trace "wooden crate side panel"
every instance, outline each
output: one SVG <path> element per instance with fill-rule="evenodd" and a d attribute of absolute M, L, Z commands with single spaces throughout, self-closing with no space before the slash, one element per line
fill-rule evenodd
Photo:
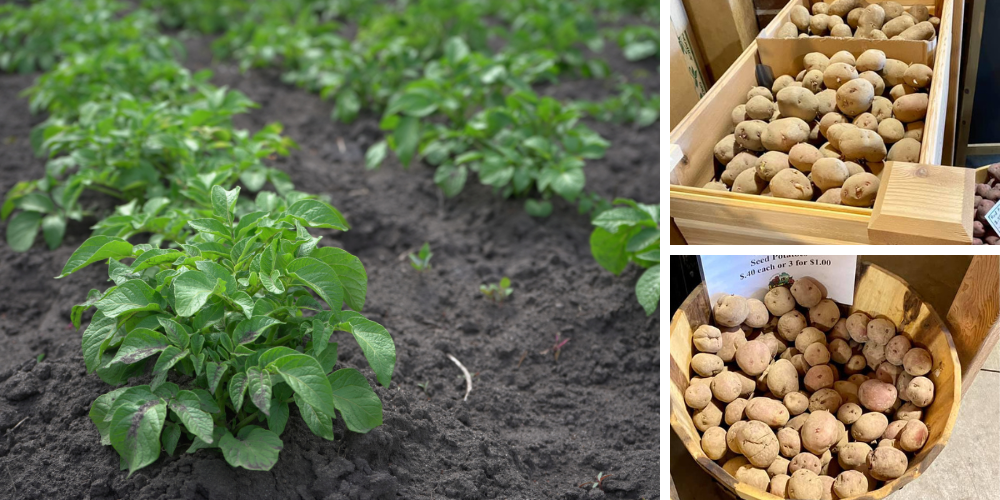
<path fill-rule="evenodd" d="M 735 227 L 730 225 L 699 221 L 672 218 L 672 220 L 684 234 L 684 241 L 689 244 L 708 245 L 852 245 L 860 245 L 864 243 L 831 238 L 818 238 L 779 231 L 767 231 L 762 229 L 749 227 Z"/>
<path fill-rule="evenodd" d="M 881 244 L 968 244 L 972 243 L 974 172 L 969 169 L 899 162 L 887 162 L 882 176 L 877 199 L 869 226 L 869 237 L 872 243 Z"/>
<path fill-rule="evenodd" d="M 952 53 L 951 49 L 953 32 L 952 28 L 953 18 L 952 14 L 953 2 L 949 1 L 944 3 L 942 10 L 941 23 L 938 29 L 937 46 L 931 86 L 929 93 L 929 104 L 924 127 L 924 133 L 919 158 L 922 163 L 941 164 L 945 140 L 944 141 L 949 95 L 949 80 L 951 75 Z"/>
<path fill-rule="evenodd" d="M 868 210 L 843 207 L 824 208 L 822 204 L 803 202 L 803 207 L 779 203 L 763 198 L 759 201 L 700 194 L 694 189 L 671 188 L 671 215 L 689 243 L 697 244 L 685 230 L 685 225 L 698 230 L 698 225 L 688 222 L 694 221 L 731 227 L 730 231 L 737 231 L 752 240 L 754 231 L 760 231 L 762 237 L 777 239 L 780 232 L 788 236 L 788 243 L 810 243 L 821 240 L 839 243 L 868 243 L 868 225 L 871 216 Z"/>
<path fill-rule="evenodd" d="M 682 157 L 671 168 L 670 175 L 671 183 L 687 186 L 701 186 L 710 181 L 715 175 L 714 145 L 721 139 L 732 132 L 733 128 L 731 115 L 735 107 L 746 102 L 746 92 L 756 85 L 756 44 L 752 43 L 743 54 L 679 124 L 670 133 L 671 153 L 678 147 Z"/>

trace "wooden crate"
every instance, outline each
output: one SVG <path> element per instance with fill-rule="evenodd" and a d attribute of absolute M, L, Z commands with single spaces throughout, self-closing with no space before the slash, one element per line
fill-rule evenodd
<path fill-rule="evenodd" d="M 873 500 L 882 499 L 899 490 L 926 470 L 946 445 L 957 417 L 962 393 L 962 375 L 958 352 L 946 325 L 929 304 L 920 299 L 902 279 L 877 266 L 861 263 L 859 269 L 855 292 L 855 304 L 841 314 L 864 310 L 874 316 L 883 315 L 900 325 L 900 333 L 909 337 L 917 345 L 921 345 L 930 351 L 934 359 L 935 368 L 929 376 L 935 383 L 935 401 L 925 409 L 924 421 L 930 432 L 927 445 L 911 459 L 906 474 L 859 498 Z M 700 434 L 695 427 L 683 396 L 690 382 L 690 362 L 692 355 L 691 335 L 697 327 L 710 322 L 711 310 L 707 293 L 703 283 L 690 295 L 673 316 L 670 328 L 670 412 L 671 426 L 697 463 L 729 491 L 746 500 L 781 500 L 776 496 L 759 490 L 737 480 L 704 454 L 700 444 Z"/>
<path fill-rule="evenodd" d="M 937 167 L 941 160 L 951 62 L 952 2 L 948 1 L 934 9 L 940 11 L 941 23 L 932 58 L 909 60 L 909 49 L 898 41 L 879 41 L 827 38 L 821 51 L 829 56 L 848 47 L 857 55 L 866 50 L 866 43 L 880 42 L 879 46 L 888 56 L 909 62 L 932 63 L 934 72 L 919 162 L 927 174 L 922 179 L 903 174 L 905 169 L 896 170 L 897 175 L 883 177 L 882 188 L 903 197 L 911 193 L 924 203 L 908 219 L 909 227 L 920 227 L 922 218 L 931 217 L 922 233 L 906 237 L 884 230 L 885 224 L 870 225 L 882 215 L 876 210 L 707 190 L 700 187 L 718 175 L 713 149 L 717 141 L 732 131 L 731 112 L 737 105 L 746 103 L 746 92 L 756 84 L 755 68 L 757 63 L 793 68 L 792 75 L 801 69 L 804 52 L 797 46 L 807 40 L 783 40 L 773 48 L 778 52 L 763 57 L 755 40 L 681 123 L 671 131 L 670 198 L 671 218 L 689 244 L 812 244 L 971 243 L 971 212 L 967 213 L 963 195 L 955 195 L 946 206 L 938 206 L 937 200 L 926 198 L 926 192 L 955 193 L 966 188 L 968 174 L 948 173 L 953 167 Z M 780 20 L 780 15 L 764 32 L 770 32 Z M 956 181 L 955 185 L 940 183 L 945 179 Z M 891 185 L 898 180 L 906 180 L 900 186 Z M 899 215 L 887 206 L 885 212 Z"/>

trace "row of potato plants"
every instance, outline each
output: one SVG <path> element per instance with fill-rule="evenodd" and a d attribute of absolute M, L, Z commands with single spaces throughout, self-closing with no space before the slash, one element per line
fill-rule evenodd
<path fill-rule="evenodd" d="M 208 84 L 209 73 L 190 74 L 177 60 L 182 50 L 175 40 L 160 35 L 157 15 L 142 8 L 125 14 L 127 4 L 103 0 L 43 0 L 28 6 L 0 6 L 0 70 L 25 72 L 47 70 L 27 92 L 33 110 L 50 114 L 32 133 L 32 146 L 48 159 L 45 178 L 18 183 L 6 196 L 0 216 L 8 218 L 7 241 L 19 252 L 31 247 L 39 228 L 50 248 L 60 245 L 67 221 L 98 215 L 81 197 L 87 189 L 112 197 L 119 204 L 112 215 L 96 222 L 93 234 L 70 257 L 59 278 L 95 263 L 107 261 L 112 288 L 90 291 L 85 302 L 72 308 L 72 323 L 79 329 L 87 309 L 97 309 L 81 338 L 86 369 L 118 388 L 97 398 L 89 411 L 103 444 L 113 446 L 129 474 L 154 462 L 163 450 L 172 455 L 183 442 L 189 454 L 203 448 L 219 448 L 230 465 L 267 471 L 276 463 L 292 405 L 315 435 L 334 440 L 333 420 L 339 416 L 349 431 L 366 432 L 382 423 L 382 404 L 363 374 L 353 368 L 334 369 L 337 359 L 336 331 L 352 334 L 381 385 L 389 386 L 395 363 L 395 344 L 384 327 L 362 316 L 368 279 L 360 259 L 339 248 L 319 246 L 309 228 L 350 229 L 342 215 L 329 204 L 295 190 L 286 174 L 265 165 L 264 160 L 295 146 L 274 123 L 253 134 L 234 128 L 231 117 L 255 106 L 242 94 Z M 149 383 L 127 386 L 131 379 L 145 374 L 152 367 Z M 128 239 L 144 232 L 149 242 L 133 245 Z M 239 195 L 243 189 L 257 193 L 254 198 Z M 269 181 L 277 192 L 263 189 Z"/>
<path fill-rule="evenodd" d="M 622 84 L 620 94 L 604 101 L 567 103 L 538 94 L 533 86 L 557 81 L 564 74 L 598 79 L 609 75 L 608 65 L 593 55 L 609 36 L 619 42 L 627 58 L 637 60 L 658 54 L 658 30 L 643 24 L 632 25 L 609 32 L 598 28 L 594 12 L 619 18 L 625 10 L 642 11 L 658 19 L 656 2 L 553 2 L 545 0 L 484 0 L 480 1 L 422 0 L 398 4 L 365 2 L 211 0 L 194 4 L 177 0 L 145 0 L 146 5 L 160 9 L 171 27 L 185 27 L 222 34 L 213 44 L 218 56 L 234 58 L 242 69 L 281 65 L 284 79 L 334 101 L 333 119 L 350 123 L 363 109 L 380 114 L 385 138 L 367 149 L 366 167 L 377 168 L 392 150 L 405 168 L 418 159 L 436 168 L 433 179 L 448 198 L 462 192 L 471 172 L 504 197 L 526 198 L 525 209 L 533 216 L 545 217 L 552 212 L 551 198 L 557 196 L 575 204 L 594 219 L 592 252 L 600 265 L 618 275 L 630 261 L 646 269 L 636 286 L 637 298 L 649 315 L 656 309 L 659 297 L 659 205 L 613 207 L 611 202 L 585 189 L 585 160 L 602 158 L 609 144 L 580 121 L 585 116 L 646 126 L 658 119 L 658 98 L 644 95 L 640 86 Z M 352 40 L 338 34 L 348 23 L 358 27 Z"/>

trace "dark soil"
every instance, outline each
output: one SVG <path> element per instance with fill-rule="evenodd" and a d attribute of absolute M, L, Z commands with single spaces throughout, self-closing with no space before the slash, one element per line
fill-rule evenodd
<path fill-rule="evenodd" d="M 370 279 L 365 315 L 383 324 L 394 336 L 399 360 L 391 387 L 375 389 L 384 403 L 384 425 L 365 435 L 347 434 L 341 423 L 334 443 L 315 437 L 295 414 L 291 418 L 278 464 L 268 473 L 230 468 L 216 449 L 166 457 L 128 477 L 112 447 L 104 447 L 87 415 L 91 401 L 111 388 L 85 370 L 80 350 L 80 333 L 70 326 L 70 306 L 83 300 L 90 288 L 107 288 L 106 266 L 96 265 L 63 280 L 51 280 L 88 233 L 85 223 L 72 225 L 63 247 L 49 252 L 40 241 L 27 253 L 17 254 L 0 244 L 0 498 L 139 499 L 194 498 L 226 499 L 267 498 L 339 499 L 412 498 L 659 498 L 660 487 L 659 312 L 647 318 L 633 295 L 639 271 L 633 267 L 617 277 L 601 269 L 589 254 L 589 220 L 561 202 L 548 219 L 530 218 L 519 200 L 503 200 L 473 181 L 456 199 L 442 200 L 425 165 L 405 171 L 392 161 L 375 173 L 363 170 L 363 152 L 380 137 L 376 117 L 366 116 L 347 126 L 330 120 L 331 105 L 306 91 L 284 85 L 275 71 L 240 73 L 232 64 L 212 64 L 206 38 L 188 41 L 191 68 L 213 67 L 217 84 L 237 88 L 262 106 L 237 122 L 251 131 L 277 120 L 302 148 L 274 165 L 288 172 L 299 189 L 328 196 L 354 226 L 348 233 L 327 232 L 323 243 L 345 247 L 365 263 Z M 613 144 L 604 160 L 587 163 L 588 188 L 607 196 L 628 196 L 647 203 L 659 203 L 659 124 L 644 129 L 596 123 L 591 126 Z M 45 161 L 33 157 L 26 137 L 42 118 L 29 115 L 27 101 L 16 96 L 34 76 L 0 75 L 0 190 L 6 192 L 16 181 L 40 178 Z M 510 302 L 497 306 L 481 298 L 478 285 L 510 276 L 515 290 Z M 591 82 L 569 82 L 549 89 L 561 97 L 598 98 L 602 87 Z M 404 255 L 429 240 L 434 254 L 431 270 L 421 274 L 411 269 Z M 340 338 L 341 365 L 360 368 L 375 383 L 360 351 L 349 336 Z M 655 87 L 655 68 L 616 60 L 613 68 L 644 74 L 643 82 Z M 464 379 L 446 354 L 454 355 L 474 374 L 473 391 L 464 402 Z M 556 362 L 546 351 L 558 333 L 571 339 Z M 612 474 L 596 492 L 577 487 L 601 472 Z"/>

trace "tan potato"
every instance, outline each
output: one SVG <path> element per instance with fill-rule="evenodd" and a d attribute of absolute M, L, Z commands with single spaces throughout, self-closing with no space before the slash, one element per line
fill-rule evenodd
<path fill-rule="evenodd" d="M 848 26 L 852 29 L 857 29 L 860 17 L 864 10 L 863 8 L 854 8 L 849 12 L 845 21 Z"/>
<path fill-rule="evenodd" d="M 900 420 L 920 420 L 923 415 L 923 409 L 911 403 L 905 403 L 896 412 L 896 418 Z"/>
<path fill-rule="evenodd" d="M 730 187 L 734 184 L 736 178 L 739 174 L 748 169 L 754 169 L 759 161 L 759 158 L 748 152 L 740 152 L 727 164 L 725 170 L 720 177 L 723 183 Z"/>
<path fill-rule="evenodd" d="M 709 182 L 702 186 L 703 189 L 722 191 L 729 191 L 728 187 L 725 183 L 721 181 L 716 181 L 714 180 Z"/>
<path fill-rule="evenodd" d="M 848 402 L 841 405 L 837 412 L 837 418 L 846 425 L 854 424 L 862 415 L 863 411 L 857 403 Z"/>
<path fill-rule="evenodd" d="M 814 392 L 826 388 L 832 388 L 835 380 L 833 368 L 829 365 L 812 366 L 806 373 L 803 382 L 807 390 Z"/>
<path fill-rule="evenodd" d="M 829 133 L 829 129 L 835 125 L 840 124 L 848 124 L 849 120 L 843 115 L 838 112 L 831 112 L 823 115 L 819 124 L 819 130 L 822 135 L 828 139 L 830 138 Z"/>
<path fill-rule="evenodd" d="M 779 444 L 779 451 L 780 455 L 790 459 L 793 458 L 801 452 L 801 443 L 799 433 L 794 430 L 786 427 L 777 430 L 776 438 L 777 437 Z"/>
<path fill-rule="evenodd" d="M 817 70 L 822 72 L 826 70 L 830 63 L 829 57 L 819 52 L 812 52 L 814 53 L 809 53 L 804 56 L 803 61 L 804 67 L 806 71 L 810 71 Z"/>
<path fill-rule="evenodd" d="M 921 408 L 927 407 L 933 402 L 935 391 L 935 386 L 931 380 L 922 376 L 916 376 L 907 385 L 906 391 L 909 401 L 914 405 Z"/>
<path fill-rule="evenodd" d="M 847 116 L 852 117 L 856 116 L 870 109 L 875 95 L 875 90 L 873 85 L 867 80 L 859 78 L 855 78 L 845 83 L 838 88 L 836 97 L 838 110 Z"/>
<path fill-rule="evenodd" d="M 798 304 L 803 307 L 809 308 L 814 307 L 826 298 L 826 288 L 814 278 L 806 276 L 795 281 L 790 288 L 790 292 Z M 800 351 L 804 350 L 804 346 L 795 345 Z M 825 335 L 822 340 L 825 342 Z"/>
<path fill-rule="evenodd" d="M 915 63 L 910 65 L 904 73 L 904 79 L 907 85 L 909 85 L 915 88 L 928 88 L 931 82 L 933 71 L 929 66 L 923 64 Z"/>
<path fill-rule="evenodd" d="M 884 24 L 885 18 L 885 13 L 882 7 L 875 4 L 867 5 L 859 18 L 856 38 L 870 38 L 870 34 L 875 30 L 880 30 Z"/>
<path fill-rule="evenodd" d="M 868 467 L 873 478 L 882 481 L 887 481 L 898 478 L 904 474 L 908 465 L 908 461 L 905 453 L 900 450 L 890 447 L 880 446 L 874 450 L 868 455 L 867 462 Z"/>
<path fill-rule="evenodd" d="M 713 460 L 720 460 L 726 453 L 727 448 L 726 439 L 726 431 L 720 427 L 715 426 L 708 429 L 702 434 L 701 445 L 703 450 L 708 457 Z"/>
<path fill-rule="evenodd" d="M 870 443 L 874 442 L 880 438 L 886 430 L 889 423 L 887 418 L 883 413 L 872 412 L 863 414 L 851 427 L 851 437 L 858 442 Z"/>
<path fill-rule="evenodd" d="M 918 162 L 921 145 L 919 142 L 911 138 L 902 138 L 891 147 L 886 159 L 889 161 L 899 161 L 915 163 Z"/>
<path fill-rule="evenodd" d="M 748 117 L 753 120 L 768 120 L 772 117 L 774 108 L 774 103 L 766 98 L 758 95 L 750 99 L 745 106 L 745 111 Z"/>
<path fill-rule="evenodd" d="M 862 353 L 866 360 L 867 365 L 872 369 L 877 369 L 878 366 L 885 361 L 885 346 L 872 342 L 867 342 L 862 349 Z"/>
<path fill-rule="evenodd" d="M 816 202 L 820 203 L 824 203 L 836 205 L 840 205 L 841 201 L 840 188 L 835 188 L 826 191 L 817 198 Z"/>
<path fill-rule="evenodd" d="M 746 298 L 738 295 L 726 295 L 719 298 L 713 311 L 715 320 L 717 324 L 731 327 L 740 325 L 744 322 L 749 312 Z M 719 348 L 721 348 L 721 331 L 719 337 Z"/>
<path fill-rule="evenodd" d="M 819 457 L 809 452 L 803 451 L 793 457 L 789 465 L 789 470 L 792 474 L 799 470 L 805 470 L 820 474 L 823 465 Z M 803 417 L 807 417 L 807 415 L 803 415 Z"/>
<path fill-rule="evenodd" d="M 810 177 L 813 183 L 822 191 L 826 191 L 833 188 L 837 188 L 841 187 L 848 177 L 848 171 L 846 165 L 841 160 L 833 158 L 823 158 L 816 161 L 813 165 Z"/>
<path fill-rule="evenodd" d="M 766 98 L 769 101 L 773 102 L 774 98 L 772 92 L 766 87 L 761 86 L 757 86 L 750 89 L 747 94 L 747 101 L 748 101 L 758 96 Z"/>
<path fill-rule="evenodd" d="M 887 37 L 891 38 L 899 35 L 916 24 L 914 19 L 911 16 L 901 15 L 883 24 L 881 30 Z"/>
<path fill-rule="evenodd" d="M 905 83 L 904 76 L 905 72 L 908 68 L 908 64 L 899 60 L 893 59 L 887 59 L 882 71 L 881 72 L 882 77 L 886 85 L 890 88 Z"/>
<path fill-rule="evenodd" d="M 692 340 L 695 347 L 699 352 L 710 353 L 716 353 L 722 347 L 721 332 L 718 328 L 708 324 L 703 324 L 696 329 L 692 336 Z"/>
<path fill-rule="evenodd" d="M 735 356 L 738 366 L 749 376 L 755 377 L 763 373 L 770 363 L 772 357 L 770 349 L 765 343 L 759 340 L 751 340 L 737 349 Z"/>
<path fill-rule="evenodd" d="M 890 320 L 883 317 L 879 317 L 871 320 L 866 326 L 868 341 L 885 346 L 896 334 L 896 325 Z"/>
<path fill-rule="evenodd" d="M 877 131 L 878 124 L 878 120 L 873 114 L 869 113 L 863 113 L 854 118 L 852 123 L 857 127 L 873 131 Z"/>
<path fill-rule="evenodd" d="M 811 11 L 812 15 L 821 14 L 828 14 L 830 5 L 824 2 L 816 2 L 818 3 L 813 3 L 811 7 Z"/>
<path fill-rule="evenodd" d="M 897 35 L 898 39 L 907 40 L 932 40 L 936 34 L 934 27 L 930 22 L 922 21 L 913 26 L 908 28 Z"/>
<path fill-rule="evenodd" d="M 903 366 L 903 359 L 906 353 L 911 349 L 912 345 L 910 339 L 903 335 L 896 335 L 887 343 L 886 350 L 886 360 L 894 365 L 899 366 Z"/>
<path fill-rule="evenodd" d="M 785 406 L 788 410 L 790 415 L 800 415 L 808 409 L 809 401 L 808 396 L 801 392 L 792 392 L 785 396 L 782 401 Z"/>
<path fill-rule="evenodd" d="M 738 422 L 745 419 L 745 408 L 748 402 L 748 400 L 744 398 L 737 398 L 726 405 L 724 412 L 724 420 L 729 427 Z"/>
<path fill-rule="evenodd" d="M 777 151 L 768 151 L 761 156 L 756 167 L 758 176 L 765 181 L 769 181 L 781 170 L 789 168 L 788 155 Z"/>
<path fill-rule="evenodd" d="M 763 301 L 770 313 L 776 316 L 781 316 L 792 311 L 795 307 L 795 303 L 791 293 L 786 287 L 779 286 L 771 289 L 766 293 Z"/>
<path fill-rule="evenodd" d="M 712 392 L 709 384 L 690 384 L 684 394 L 685 403 L 691 408 L 696 410 L 700 410 L 706 407 L 712 400 Z"/>
<path fill-rule="evenodd" d="M 890 91 L 890 98 L 894 101 L 906 95 L 912 94 L 918 92 L 918 90 L 904 83 L 901 83 L 894 86 Z"/>
<path fill-rule="evenodd" d="M 816 147 L 810 144 L 803 142 L 793 146 L 789 152 L 788 156 L 788 160 L 791 165 L 803 172 L 810 172 L 814 163 L 821 158 L 819 151 Z"/>
<path fill-rule="evenodd" d="M 799 379 L 797 371 L 793 364 L 789 361 L 784 359 L 777 359 L 768 370 L 766 377 L 767 387 L 776 398 L 783 398 L 790 393 L 799 391 Z M 786 408 L 785 420 L 787 423 L 788 415 Z"/>
<path fill-rule="evenodd" d="M 877 131 L 880 136 L 886 144 L 894 144 L 903 139 L 905 130 L 902 122 L 894 118 L 886 118 L 879 123 Z M 891 147 L 890 149 L 886 159 L 893 160 L 894 158 Z M 916 150 L 919 152 L 919 142 Z"/>
<path fill-rule="evenodd" d="M 885 90 L 885 82 L 879 74 L 873 71 L 867 71 L 859 74 L 859 78 L 867 81 L 872 84 L 874 91 L 874 96 L 878 97 L 883 95 Z"/>
<path fill-rule="evenodd" d="M 864 7 L 866 3 L 865 0 L 837 0 L 832 2 L 829 9 L 829 14 L 843 18 L 847 16 L 850 11 L 856 8 Z"/>
<path fill-rule="evenodd" d="M 838 63 L 831 62 L 823 73 L 824 79 L 824 83 L 828 89 L 838 90 L 843 85 L 858 78 L 858 73 L 854 66 L 842 62 Z"/>
<path fill-rule="evenodd" d="M 818 102 L 814 94 L 806 88 L 789 86 L 780 90 L 777 94 L 777 104 L 780 114 L 785 117 L 792 117 L 799 118 L 807 122 L 811 121 L 816 118 L 818 107 Z"/>
<path fill-rule="evenodd" d="M 881 137 L 878 133 L 870 130 L 852 127 L 852 129 L 845 131 L 839 142 L 839 148 L 842 152 L 846 160 L 863 160 L 869 162 L 882 162 L 886 157 L 887 153 L 885 145 Z"/>
<path fill-rule="evenodd" d="M 722 421 L 722 409 L 720 405 L 717 401 L 712 401 L 703 409 L 695 411 L 692 416 L 693 423 L 698 430 L 702 432 L 713 426 L 719 426 Z"/>
<path fill-rule="evenodd" d="M 839 429 L 837 425 L 837 421 L 830 412 L 821 410 L 809 414 L 802 427 L 800 433 L 803 447 L 807 450 L 817 455 L 821 455 L 830 449 L 839 439 Z"/>
<path fill-rule="evenodd" d="M 821 145 L 819 149 L 821 156 L 829 158 L 834 158 L 843 159 L 843 155 L 838 149 L 828 142 Z"/>
<path fill-rule="evenodd" d="M 747 341 L 745 333 L 740 327 L 731 327 L 721 333 L 722 347 L 716 354 L 727 363 L 732 361 L 735 354 L 736 349 L 741 345 Z"/>
<path fill-rule="evenodd" d="M 761 136 L 768 125 L 765 121 L 757 120 L 750 120 L 742 122 L 736 126 L 734 134 L 736 142 L 744 149 L 754 151 L 764 151 L 765 149 L 761 141 Z"/>
<path fill-rule="evenodd" d="M 810 17 L 810 30 L 813 35 L 826 35 L 829 29 L 830 16 L 826 14 L 814 14 Z"/>
<path fill-rule="evenodd" d="M 882 70 L 886 63 L 886 56 L 883 51 L 875 49 L 868 49 L 856 58 L 856 71 L 860 72 L 873 71 L 877 72 Z"/>
<path fill-rule="evenodd" d="M 853 497 L 865 494 L 869 489 L 869 483 L 867 477 L 861 472 L 854 470 L 848 470 L 842 472 L 835 478 L 832 489 L 837 496 L 836 498 L 846 498 Z"/>
<path fill-rule="evenodd" d="M 817 101 L 817 116 L 822 117 L 828 113 L 836 111 L 836 91 L 831 89 L 821 89 L 819 92 L 815 94 Z M 817 70 L 809 71 L 809 75 L 821 77 L 820 78 L 819 84 L 822 85 L 822 73 Z"/>
<path fill-rule="evenodd" d="M 762 469 L 753 467 L 752 464 L 747 464 L 739 468 L 734 475 L 737 479 L 739 481 L 757 489 L 765 492 L 769 486 L 770 479 L 766 471 Z"/>
<path fill-rule="evenodd" d="M 765 181 L 758 176 L 755 169 L 750 169 L 740 173 L 734 181 L 732 188 L 732 192 L 736 193 L 751 194 L 761 194 L 767 186 L 767 181 Z"/>
<path fill-rule="evenodd" d="M 761 135 L 761 142 L 764 147 L 771 151 L 789 152 L 794 145 L 808 141 L 810 130 L 809 125 L 801 119 L 796 117 L 788 117 L 779 119 L 767 124 L 764 131 Z M 761 167 L 758 163 L 758 169 Z"/>
<path fill-rule="evenodd" d="M 794 83 L 795 81 L 794 77 L 787 75 L 781 75 L 775 79 L 772 85 L 771 91 L 775 96 L 781 90 Z"/>
<path fill-rule="evenodd" d="M 829 29 L 829 35 L 832 37 L 844 38 L 848 38 L 852 37 L 852 31 L 850 27 L 846 24 L 838 24 Z"/>
<path fill-rule="evenodd" d="M 869 379 L 860 385 L 858 391 L 859 398 L 862 406 L 873 412 L 884 412 L 891 408 L 895 402 L 897 397 L 897 389 L 893 384 L 889 384 L 876 379 Z"/>
<path fill-rule="evenodd" d="M 903 366 L 907 373 L 916 377 L 925 375 L 930 372 L 933 366 L 933 359 L 930 353 L 925 349 L 916 347 L 911 349 L 904 355 L 903 362 Z"/>
<path fill-rule="evenodd" d="M 879 186 L 879 181 L 878 177 L 870 173 L 865 172 L 851 176 L 845 183 L 841 191 L 841 200 L 844 205 L 860 207 L 870 207 L 874 205 Z"/>
<path fill-rule="evenodd" d="M 808 178 L 801 171 L 794 169 L 785 169 L 777 173 L 772 179 L 769 186 L 770 186 L 772 196 L 780 198 L 804 200 L 811 200 L 813 195 L 812 185 Z"/>
<path fill-rule="evenodd" d="M 748 419 L 754 421 L 759 421 L 776 428 L 785 425 L 789 419 L 789 413 L 787 408 L 783 405 L 781 401 L 767 397 L 757 397 L 749 400 L 745 410 Z"/>
<path fill-rule="evenodd" d="M 728 460 L 722 466 L 724 470 L 732 476 L 735 477 L 739 469 L 745 465 L 749 464 L 748 460 L 743 456 L 741 455 Z M 729 439 L 729 434 L 733 433 L 731 428 L 727 435 L 727 442 Z"/>
<path fill-rule="evenodd" d="M 767 468 L 779 454 L 778 440 L 769 426 L 762 421 L 751 420 L 747 425 L 743 427 L 738 438 L 740 448 L 751 464 L 756 467 Z"/>
<path fill-rule="evenodd" d="M 816 94 L 824 90 L 823 76 L 823 72 L 816 70 L 811 70 L 806 73 L 802 81 L 803 87 Z"/>
<path fill-rule="evenodd" d="M 697 374 L 703 377 L 712 377 L 722 372 L 725 368 L 724 362 L 717 355 L 706 353 L 698 353 L 693 356 L 691 360 L 691 367 Z"/>
<path fill-rule="evenodd" d="M 881 124 L 883 120 L 887 120 L 892 117 L 892 101 L 876 94 L 875 99 L 872 99 L 872 113 Z"/>
<path fill-rule="evenodd" d="M 924 119 L 926 115 L 929 103 L 928 94 L 920 93 L 905 95 L 897 99 L 893 104 L 893 117 L 904 123 L 908 123 Z"/>
<path fill-rule="evenodd" d="M 751 328 L 764 328 L 770 322 L 770 315 L 764 303 L 760 300 L 752 298 L 748 298 L 747 303 L 750 312 L 744 322 L 745 325 Z M 784 161 L 787 163 L 787 157 Z M 765 153 L 766 157 L 769 153 Z"/>
<path fill-rule="evenodd" d="M 842 399 L 839 393 L 831 388 L 824 388 L 814 393 L 810 398 L 809 410 L 812 412 L 823 410 L 833 413 L 838 411 L 842 403 Z M 815 347 L 823 347 L 820 345 L 814 344 Z"/>
<path fill-rule="evenodd" d="M 848 341 L 840 338 L 835 338 L 829 341 L 828 350 L 833 361 L 840 364 L 845 364 L 853 354 L 853 352 Z M 841 319 L 838 323 L 838 325 L 842 325 L 845 319 Z M 832 190 L 833 191 L 837 192 L 839 197 L 839 189 Z M 837 326 L 833 329 L 836 330 Z"/>
<path fill-rule="evenodd" d="M 830 63 L 844 63 L 853 66 L 856 64 L 855 56 L 848 51 L 842 50 L 830 57 Z"/>
<path fill-rule="evenodd" d="M 809 22 L 811 15 L 808 9 L 803 6 L 797 5 L 792 8 L 790 15 L 790 20 L 796 27 L 799 32 L 807 32 L 809 28 Z"/>
<path fill-rule="evenodd" d="M 922 141 L 923 132 L 924 126 L 924 121 L 923 120 L 919 121 L 905 124 L 904 138 L 911 138 L 918 141 Z"/>
<path fill-rule="evenodd" d="M 730 403 L 738 398 L 741 394 L 743 390 L 742 381 L 736 373 L 727 370 L 720 373 L 712 379 L 710 386 L 711 392 L 716 399 L 723 403 Z"/>
<path fill-rule="evenodd" d="M 737 154 L 744 151 L 745 149 L 737 143 L 733 134 L 730 134 L 718 141 L 714 148 L 714 155 L 717 160 L 724 165 L 728 164 L 735 156 Z"/>
<path fill-rule="evenodd" d="M 783 23 L 775 34 L 775 38 L 781 39 L 792 38 L 797 38 L 799 34 L 798 30 L 794 23 L 790 22 Z"/>
<path fill-rule="evenodd" d="M 792 310 L 780 317 L 777 327 L 779 334 L 785 339 L 790 342 L 795 341 L 797 337 L 808 325 L 807 321 L 804 315 L 800 312 Z"/>
<path fill-rule="evenodd" d="M 840 312 L 839 308 L 835 302 L 829 299 L 824 299 L 817 305 L 809 309 L 809 317 L 810 325 L 824 332 L 830 331 L 840 318 Z M 813 174 L 817 173 L 814 170 Z M 846 171 L 846 167 L 843 169 Z"/>
<path fill-rule="evenodd" d="M 926 425 L 922 422 L 918 420 L 909 420 L 901 430 L 898 437 L 897 442 L 902 450 L 908 452 L 918 452 L 926 443 L 929 436 L 929 431 Z"/>
<path fill-rule="evenodd" d="M 883 7 L 886 15 L 886 21 L 896 18 L 905 13 L 905 9 L 900 3 L 895 1 L 890 0 L 888 1 L 883 1 L 878 4 Z"/>
<path fill-rule="evenodd" d="M 733 129 L 737 125 L 742 122 L 750 119 L 746 113 L 746 104 L 739 104 L 733 111 L 731 115 L 733 125 Z"/>

